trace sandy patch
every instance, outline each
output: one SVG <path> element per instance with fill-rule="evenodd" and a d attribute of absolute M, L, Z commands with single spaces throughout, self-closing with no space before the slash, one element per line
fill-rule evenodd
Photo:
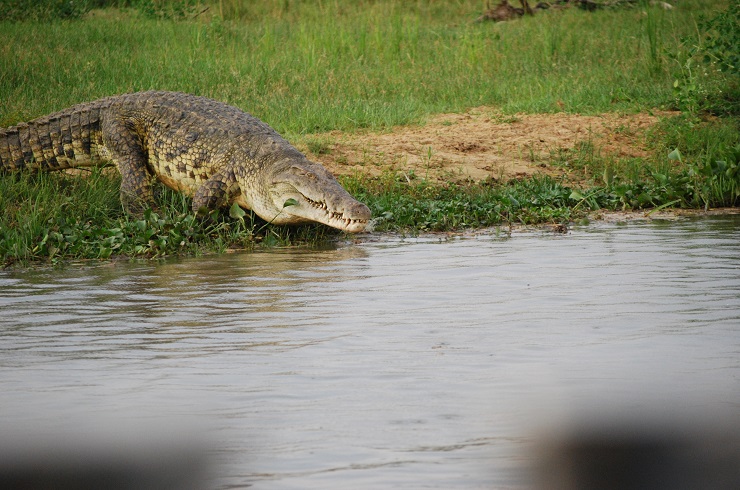
<path fill-rule="evenodd" d="M 568 173 L 568 159 L 583 151 L 594 151 L 605 157 L 624 158 L 649 156 L 645 141 L 645 132 L 662 118 L 677 114 L 669 112 L 621 115 L 611 113 L 593 116 L 584 116 L 576 114 L 535 114 L 503 115 L 488 107 L 479 107 L 462 114 L 444 114 L 433 116 L 422 126 L 398 127 L 383 133 L 364 132 L 348 134 L 337 131 L 308 137 L 305 145 L 298 145 L 313 159 L 321 163 L 337 175 L 366 174 L 374 176 L 390 169 L 408 176 L 443 182 L 470 180 L 503 179 L 528 176 L 538 173 L 561 175 Z"/>

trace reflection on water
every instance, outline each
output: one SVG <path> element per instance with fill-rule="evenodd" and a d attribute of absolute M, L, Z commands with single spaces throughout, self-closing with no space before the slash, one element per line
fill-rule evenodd
<path fill-rule="evenodd" d="M 489 235 L 447 240 L 436 238 L 382 240 L 328 250 L 286 250 L 151 263 L 105 263 L 38 271 L 0 272 L 0 427 L 30 427 L 73 420 L 81 414 L 142 414 L 147 417 L 191 417 L 207 421 L 209 434 L 216 442 L 223 486 L 267 488 L 507 488 L 522 485 L 523 446 L 539 420 L 594 404 L 631 409 L 680 398 L 687 409 L 738 409 L 740 394 L 740 219 L 735 217 L 575 228 L 566 236 L 522 232 L 511 238 Z"/>

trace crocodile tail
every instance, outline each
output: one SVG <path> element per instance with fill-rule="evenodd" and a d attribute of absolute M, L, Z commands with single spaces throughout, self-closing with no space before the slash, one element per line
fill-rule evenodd
<path fill-rule="evenodd" d="M 24 155 L 24 149 L 27 145 L 21 145 L 21 125 L 12 127 L 5 129 L 0 129 L 0 169 L 3 171 L 9 171 L 21 169 L 26 166 Z"/>
<path fill-rule="evenodd" d="M 7 172 L 26 169 L 33 170 L 51 171 L 83 166 L 90 166 L 97 163 L 102 145 L 102 137 L 100 131 L 100 107 L 82 104 L 66 110 L 0 130 L 0 170 Z"/>

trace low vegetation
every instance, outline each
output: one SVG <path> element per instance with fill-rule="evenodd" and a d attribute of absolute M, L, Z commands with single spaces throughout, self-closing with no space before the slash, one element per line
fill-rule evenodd
<path fill-rule="evenodd" d="M 441 185 L 388 172 L 378 177 L 359 175 L 343 178 L 343 185 L 372 208 L 375 230 L 413 233 L 523 223 L 565 223 L 598 209 L 702 208 L 740 205 L 740 70 L 737 51 L 740 2 L 719 3 L 700 0 L 681 0 L 670 10 L 641 2 L 590 12 L 574 9 L 554 10 L 504 23 L 474 23 L 486 5 L 481 1 L 405 2 L 391 0 L 312 2 L 294 0 L 234 1 L 44 1 L 0 0 L 0 128 L 81 102 L 117 93 L 151 89 L 178 90 L 207 96 L 239 106 L 266 121 L 291 140 L 311 146 L 312 134 L 334 131 L 382 130 L 403 124 L 417 124 L 430 114 L 460 111 L 480 105 L 494 106 L 504 114 L 562 112 L 646 112 L 655 109 L 681 111 L 681 115 L 664 119 L 649 135 L 650 157 L 621 159 L 602 156 L 587 145 L 569 159 L 568 178 L 537 176 L 531 178 Z M 336 233 L 318 225 L 295 228 L 278 227 L 228 209 L 206 224 L 193 219 L 187 198 L 164 189 L 158 199 L 159 208 L 137 218 L 126 216 L 119 205 L 116 173 L 99 169 L 85 174 L 5 174 L 0 177 L 0 264 L 30 261 L 204 253 L 229 249 L 334 240 Z M 558 166 L 557 154 L 549 163 Z"/>

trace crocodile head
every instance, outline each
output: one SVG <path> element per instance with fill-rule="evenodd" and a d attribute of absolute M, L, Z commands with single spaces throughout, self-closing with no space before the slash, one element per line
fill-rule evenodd
<path fill-rule="evenodd" d="M 262 218 L 275 224 L 296 224 L 314 221 L 348 232 L 359 232 L 364 230 L 371 217 L 370 208 L 353 198 L 322 165 L 310 161 L 304 158 L 300 159 L 292 158 L 274 165 L 263 176 L 265 187 L 258 198 L 251 203 L 249 207 Z"/>

